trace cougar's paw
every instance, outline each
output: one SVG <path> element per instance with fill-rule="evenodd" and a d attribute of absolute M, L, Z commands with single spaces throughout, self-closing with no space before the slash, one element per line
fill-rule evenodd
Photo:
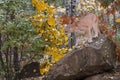
<path fill-rule="evenodd" d="M 93 40 L 91 39 L 89 39 L 88 42 L 89 43 L 93 42 Z"/>
<path fill-rule="evenodd" d="M 98 38 L 98 34 L 96 34 L 92 37 L 94 38 Z"/>
<path fill-rule="evenodd" d="M 78 46 L 75 46 L 75 49 L 80 49 L 82 47 Z"/>
<path fill-rule="evenodd" d="M 94 35 L 96 36 L 93 36 L 93 38 L 98 38 L 98 35 Z"/>
<path fill-rule="evenodd" d="M 76 49 L 80 48 L 80 46 L 81 45 L 77 44 L 73 47 Z"/>
<path fill-rule="evenodd" d="M 99 38 L 98 36 L 94 36 L 93 39 L 94 40 L 100 39 Z"/>

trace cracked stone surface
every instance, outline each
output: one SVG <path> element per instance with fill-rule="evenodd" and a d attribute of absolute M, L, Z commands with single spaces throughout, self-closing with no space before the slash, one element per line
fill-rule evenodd
<path fill-rule="evenodd" d="M 109 70 L 114 69 L 114 67 L 116 63 L 115 46 L 112 41 L 103 36 L 100 36 L 99 38 L 94 41 L 94 43 L 91 43 L 86 46 L 82 47 L 84 48 L 79 48 L 75 49 L 72 51 L 68 53 L 56 64 L 52 67 L 51 67 L 50 71 L 46 74 L 44 80 L 81 80 L 86 77 L 89 76 L 100 73 L 102 73 Z"/>

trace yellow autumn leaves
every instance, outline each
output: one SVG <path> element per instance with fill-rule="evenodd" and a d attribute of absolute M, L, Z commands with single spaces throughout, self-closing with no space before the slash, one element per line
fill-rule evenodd
<path fill-rule="evenodd" d="M 30 18 L 30 20 L 32 24 L 36 29 L 38 31 L 36 31 L 41 38 L 44 42 L 45 46 L 45 48 L 43 52 L 48 55 L 51 56 L 52 56 L 52 58 L 51 62 L 50 62 L 45 66 L 40 69 L 40 73 L 43 74 L 47 72 L 48 71 L 49 71 L 51 63 L 52 64 L 53 64 L 61 59 L 68 50 L 68 49 L 64 47 L 68 44 L 68 38 L 65 34 L 64 29 L 62 25 L 56 23 L 56 21 L 54 17 L 54 9 L 48 5 L 48 4 L 43 1 L 45 0 L 32 0 L 32 4 L 34 8 L 35 6 L 36 10 L 36 14 L 32 16 L 34 17 Z"/>
<path fill-rule="evenodd" d="M 55 26 L 55 19 L 52 17 L 51 16 L 48 20 L 48 24 L 51 26 Z"/>

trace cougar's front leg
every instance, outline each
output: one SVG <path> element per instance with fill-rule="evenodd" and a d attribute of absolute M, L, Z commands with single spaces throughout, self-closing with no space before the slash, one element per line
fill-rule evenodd
<path fill-rule="evenodd" d="M 80 39 L 78 36 L 76 39 L 76 45 L 75 43 L 76 48 L 78 45 L 79 47 Z"/>
<path fill-rule="evenodd" d="M 88 42 L 93 42 L 92 37 L 91 28 L 89 26 L 86 31 L 88 38 Z"/>
<path fill-rule="evenodd" d="M 80 38 L 79 33 L 76 33 L 76 40 L 75 47 L 77 48 L 79 46 L 80 42 Z"/>
<path fill-rule="evenodd" d="M 94 22 L 93 28 L 94 34 L 93 38 L 94 38 L 98 37 L 99 33 L 98 22 L 96 22 L 95 24 Z"/>

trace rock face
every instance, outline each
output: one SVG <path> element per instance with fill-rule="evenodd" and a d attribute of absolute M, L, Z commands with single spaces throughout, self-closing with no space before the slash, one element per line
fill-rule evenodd
<path fill-rule="evenodd" d="M 115 46 L 112 41 L 102 36 L 100 38 L 93 43 L 92 43 L 88 46 L 85 47 L 81 49 L 76 49 L 71 52 L 67 53 L 57 64 L 52 67 L 51 67 L 50 71 L 46 74 L 44 79 L 47 80 L 81 80 L 86 77 L 89 76 L 100 73 L 113 69 L 116 62 L 115 47 Z"/>
<path fill-rule="evenodd" d="M 115 72 L 117 73 L 111 72 L 113 73 L 107 73 L 95 75 L 85 79 L 83 80 L 120 80 L 120 73 L 118 72 L 119 73 Z"/>
<path fill-rule="evenodd" d="M 117 68 L 110 72 L 106 72 L 104 73 L 91 76 L 83 80 L 120 80 L 120 66 L 117 67 Z"/>

